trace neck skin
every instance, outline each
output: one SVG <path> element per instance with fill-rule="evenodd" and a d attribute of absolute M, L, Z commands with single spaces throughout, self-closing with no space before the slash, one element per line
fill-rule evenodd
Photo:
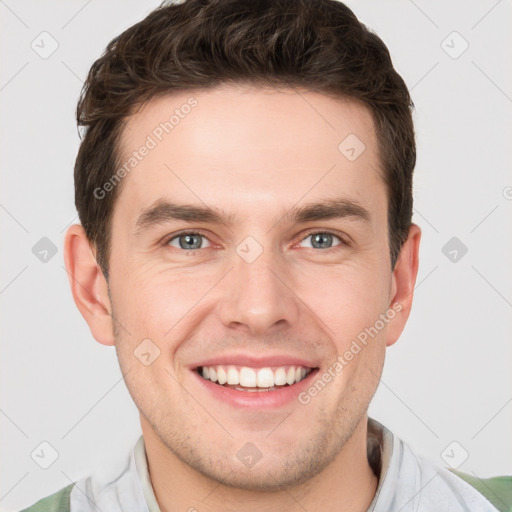
<path fill-rule="evenodd" d="M 175 457 L 160 440 L 142 416 L 141 421 L 151 482 L 156 499 L 162 512 L 171 512 L 179 510 L 199 510 L 203 512 L 233 511 L 256 512 L 298 512 L 322 510 L 333 510 L 333 506 L 341 512 L 366 512 L 376 492 L 378 481 L 367 460 L 367 416 L 365 415 L 350 438 L 335 458 L 322 472 L 303 484 L 283 491 L 270 493 L 249 491 L 227 487 L 199 473 Z"/>

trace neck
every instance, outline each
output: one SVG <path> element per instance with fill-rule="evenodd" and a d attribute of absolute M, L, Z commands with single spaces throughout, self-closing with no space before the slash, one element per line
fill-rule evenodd
<path fill-rule="evenodd" d="M 227 511 L 262 512 L 298 512 L 320 510 L 333 510 L 334 503 L 336 510 L 344 512 L 366 512 L 376 492 L 378 481 L 368 462 L 367 453 L 367 416 L 365 415 L 341 450 L 327 466 L 310 480 L 300 485 L 276 492 L 259 492 L 229 487 L 203 475 L 179 459 L 171 453 L 141 416 L 141 422 L 145 444 L 149 472 L 155 496 L 162 512 L 172 512 L 176 510 L 210 512 Z"/>

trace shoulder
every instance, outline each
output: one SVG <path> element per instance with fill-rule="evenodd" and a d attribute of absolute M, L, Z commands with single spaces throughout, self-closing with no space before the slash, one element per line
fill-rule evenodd
<path fill-rule="evenodd" d="M 493 501 L 488 491 L 483 484 L 477 487 L 467 479 L 447 468 L 441 466 L 417 454 L 403 441 L 395 437 L 393 449 L 394 464 L 389 468 L 388 472 L 395 489 L 394 497 L 404 508 L 404 512 L 409 510 L 419 512 L 435 510 L 439 512 L 443 511 L 456 512 L 494 512 L 501 511 L 512 512 L 509 504 Z"/>
<path fill-rule="evenodd" d="M 70 512 L 70 495 L 72 490 L 76 483 L 76 481 L 53 494 L 38 501 L 29 507 L 19 512 Z"/>
<path fill-rule="evenodd" d="M 498 476 L 484 479 L 458 471 L 452 469 L 451 472 L 469 484 L 484 496 L 501 512 L 512 512 L 512 476 Z"/>
<path fill-rule="evenodd" d="M 133 447 L 128 455 L 107 459 L 90 474 L 76 481 L 48 497 L 42 499 L 20 512 L 96 512 L 100 510 L 111 512 L 123 512 L 129 510 L 147 510 L 143 491 L 137 470 L 135 456 L 135 451 Z M 140 439 L 136 445 L 140 445 Z"/>

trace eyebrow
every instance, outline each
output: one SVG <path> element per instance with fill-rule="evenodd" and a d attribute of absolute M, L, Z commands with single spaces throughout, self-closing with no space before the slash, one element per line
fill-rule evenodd
<path fill-rule="evenodd" d="M 232 225 L 236 219 L 235 214 L 227 215 L 223 210 L 205 206 L 185 204 L 179 204 L 163 199 L 159 199 L 141 213 L 136 223 L 135 235 L 156 225 L 175 220 L 196 223 L 219 224 Z M 300 223 L 304 223 L 312 221 L 341 219 L 347 217 L 367 223 L 371 222 L 372 218 L 370 212 L 354 200 L 343 198 L 331 200 L 326 200 L 320 203 L 309 203 L 299 207 L 294 206 L 281 216 L 277 223 L 282 221 Z"/>

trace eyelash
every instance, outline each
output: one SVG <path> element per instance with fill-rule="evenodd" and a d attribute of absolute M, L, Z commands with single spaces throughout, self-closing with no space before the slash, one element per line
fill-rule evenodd
<path fill-rule="evenodd" d="M 319 234 L 326 234 L 334 236 L 340 240 L 339 244 L 329 248 L 324 249 L 306 248 L 307 249 L 311 249 L 325 253 L 329 253 L 332 251 L 339 249 L 344 246 L 350 246 L 350 243 L 342 236 L 337 232 L 329 230 L 315 230 L 306 233 L 300 240 L 299 243 L 311 236 Z M 207 239 L 211 242 L 207 236 L 203 233 L 198 231 L 183 231 L 166 238 L 162 244 L 165 248 L 173 240 L 185 235 L 194 235 L 201 236 Z M 192 253 L 196 253 L 201 250 L 207 250 L 211 248 L 207 248 L 190 250 L 173 248 L 187 254 Z"/>

